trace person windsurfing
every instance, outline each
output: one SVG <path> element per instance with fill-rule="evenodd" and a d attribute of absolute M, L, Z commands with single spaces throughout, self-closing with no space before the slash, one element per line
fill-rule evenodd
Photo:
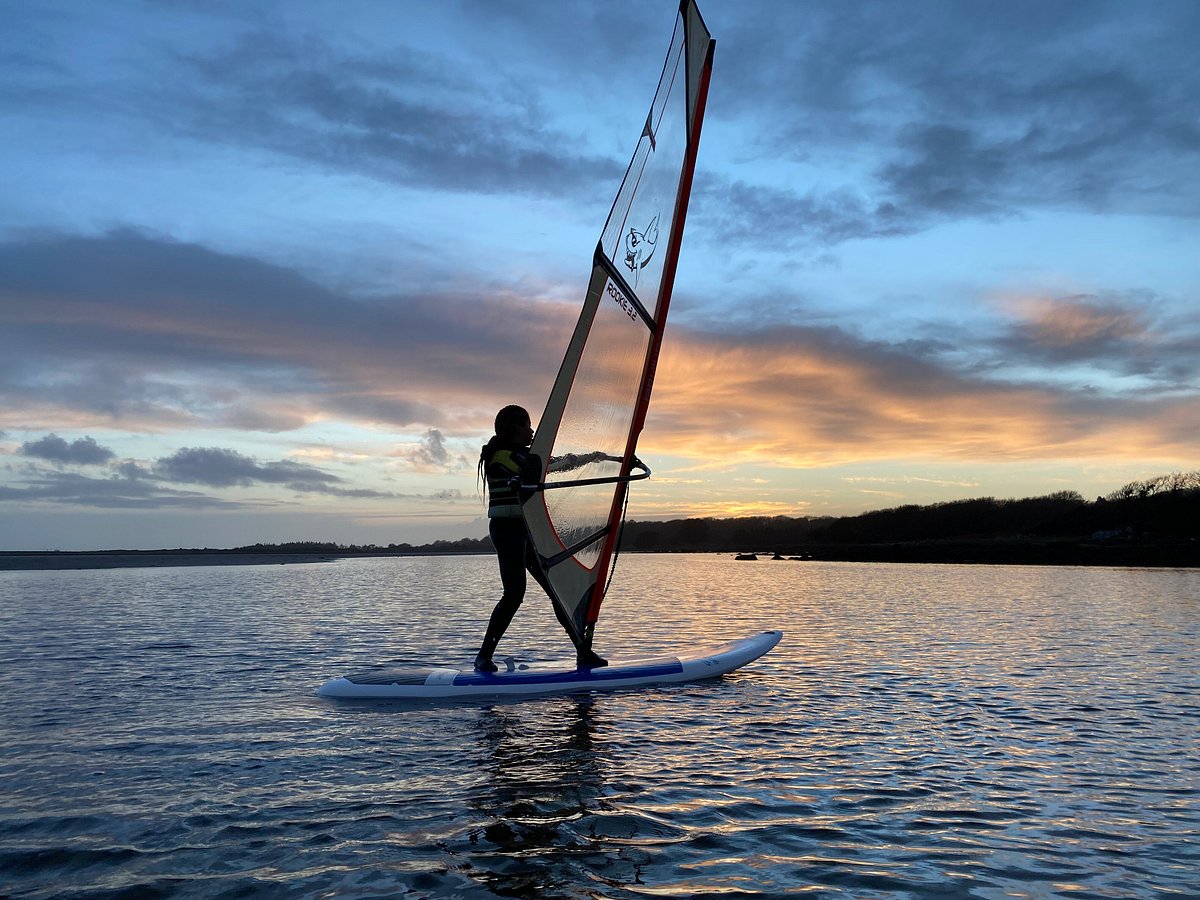
<path fill-rule="evenodd" d="M 556 602 L 529 539 L 521 509 L 519 478 L 531 455 L 529 449 L 534 434 L 529 413 L 522 406 L 510 405 L 500 410 L 494 421 L 495 433 L 482 448 L 478 468 L 479 475 L 485 482 L 488 498 L 489 533 L 497 556 L 503 592 L 492 613 L 474 665 L 477 671 L 495 672 L 498 668 L 493 659 L 493 653 L 525 597 L 527 571 L 550 597 L 554 614 L 575 645 L 578 668 L 598 668 L 608 663 L 588 647 L 582 647 L 568 618 Z"/>

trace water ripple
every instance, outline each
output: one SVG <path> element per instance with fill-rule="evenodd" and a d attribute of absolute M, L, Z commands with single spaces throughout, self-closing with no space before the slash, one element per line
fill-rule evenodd
<path fill-rule="evenodd" d="M 1196 896 L 1200 861 L 1200 673 L 1200 575 L 1196 572 L 826 564 L 752 566 L 712 557 L 628 556 L 606 606 L 601 650 L 639 655 L 679 644 L 681 637 L 783 627 L 786 641 L 752 667 L 722 681 L 650 691 L 472 704 L 332 705 L 310 695 L 328 674 L 369 664 L 468 659 L 491 600 L 495 578 L 488 559 L 355 560 L 316 566 L 0 573 L 0 679 L 7 701 L 0 737 L 0 889 L 15 897 L 415 896 L 959 898 Z M 531 598 L 504 642 L 527 660 L 561 659 L 567 649 L 548 609 Z"/>

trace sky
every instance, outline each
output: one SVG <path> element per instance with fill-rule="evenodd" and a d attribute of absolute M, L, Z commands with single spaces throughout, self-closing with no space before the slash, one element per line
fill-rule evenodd
<path fill-rule="evenodd" d="M 645 119 L 675 20 L 672 0 L 603 2 L 82 2 L 0 3 L 0 550 L 227 547 L 258 542 L 420 543 L 487 532 L 474 463 L 501 405 L 542 410 L 582 299 L 596 241 Z M 630 519 L 757 515 L 821 516 L 974 497 L 1027 497 L 1074 489 L 1090 500 L 1133 480 L 1200 468 L 1200 66 L 1200 4 L 1187 0 L 1044 2 L 701 2 L 717 47 L 694 190 L 653 403 L 638 449 L 656 475 L 631 489 Z"/>

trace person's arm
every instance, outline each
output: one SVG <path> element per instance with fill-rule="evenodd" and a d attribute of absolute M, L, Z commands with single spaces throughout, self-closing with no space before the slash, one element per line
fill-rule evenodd
<path fill-rule="evenodd" d="M 570 453 L 551 458 L 547 472 L 560 472 L 571 471 L 596 462 L 605 461 L 621 462 L 621 458 L 611 456 L 600 451 L 595 451 L 585 454 L 578 454 Z"/>

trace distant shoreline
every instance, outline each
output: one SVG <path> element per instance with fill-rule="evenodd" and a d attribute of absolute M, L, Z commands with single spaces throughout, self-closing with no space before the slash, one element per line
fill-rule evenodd
<path fill-rule="evenodd" d="M 475 554 L 436 552 L 358 553 L 354 552 L 272 553 L 259 553 L 229 550 L 110 550 L 106 551 L 0 551 L 0 571 L 20 571 L 213 566 L 310 564 L 335 561 L 340 559 L 413 556 L 479 555 Z"/>
<path fill-rule="evenodd" d="M 778 548 L 787 561 L 864 562 L 1124 567 L 1200 568 L 1200 543 L 1194 540 L 1081 541 L 1077 540 L 989 540 L 920 541 L 871 544 L 810 544 L 797 548 Z M 246 565 L 290 565 L 329 562 L 342 559 L 482 555 L 491 550 L 431 550 L 378 551 L 266 552 L 255 550 L 206 549 L 71 551 L 0 551 L 0 571 L 21 571 Z M 652 550 L 625 548 L 625 553 L 694 553 L 734 555 L 734 550 Z M 771 563 L 775 548 L 757 550 L 759 563 Z"/>
<path fill-rule="evenodd" d="M 1132 483 L 1091 503 L 1072 490 L 1021 500 L 999 500 L 988 497 L 919 506 L 903 506 L 845 517 L 752 516 L 727 519 L 698 518 L 663 521 L 623 521 L 620 546 L 626 553 L 678 553 L 757 554 L 760 559 L 953 564 L 1200 568 L 1200 475 L 1200 471 Z M 0 551 L 0 571 L 220 565 L 267 565 L 306 564 L 353 558 L 492 554 L 490 538 L 485 536 L 423 543 L 356 544 L 309 540 L 256 544 L 229 548 L 71 551 Z"/>

